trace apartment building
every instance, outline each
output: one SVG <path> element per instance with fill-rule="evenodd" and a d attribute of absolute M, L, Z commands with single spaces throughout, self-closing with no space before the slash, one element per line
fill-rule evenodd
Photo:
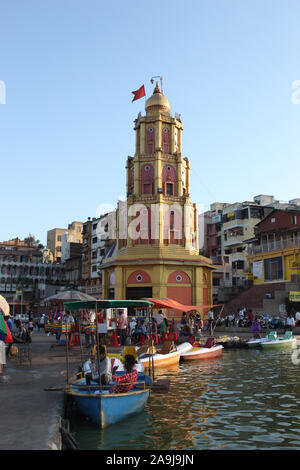
<path fill-rule="evenodd" d="M 0 243 L 0 292 L 8 301 L 11 305 L 13 311 L 17 313 L 18 307 L 39 301 L 55 292 L 55 290 L 64 285 L 65 275 L 63 266 L 58 263 L 47 262 L 41 247 L 33 246 L 17 238 Z"/>
<path fill-rule="evenodd" d="M 56 228 L 52 229 L 47 232 L 47 248 L 51 251 L 53 255 L 54 261 L 61 262 L 62 260 L 62 242 L 63 236 L 66 232 L 68 242 L 78 243 L 82 243 L 82 222 L 75 221 L 68 225 L 68 228 Z"/>
<path fill-rule="evenodd" d="M 83 229 L 82 234 L 83 238 L 82 259 L 82 279 L 81 288 L 87 293 L 98 298 L 102 298 L 102 278 L 101 267 L 102 261 L 112 243 L 116 240 L 116 212 L 112 210 L 112 212 L 102 215 L 98 218 L 90 218 L 85 222 L 83 224 Z"/>

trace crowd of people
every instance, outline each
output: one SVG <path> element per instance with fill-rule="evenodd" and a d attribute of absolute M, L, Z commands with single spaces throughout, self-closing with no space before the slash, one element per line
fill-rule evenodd
<path fill-rule="evenodd" d="M 297 310 L 289 312 L 283 311 L 278 314 L 257 314 L 252 311 L 252 309 L 241 308 L 235 312 L 222 317 L 217 322 L 217 326 L 234 327 L 250 327 L 254 331 L 259 331 L 263 328 L 293 330 L 294 327 L 300 326 L 300 312 Z"/>

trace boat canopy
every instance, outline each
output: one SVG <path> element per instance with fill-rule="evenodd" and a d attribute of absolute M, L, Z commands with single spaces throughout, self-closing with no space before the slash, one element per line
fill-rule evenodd
<path fill-rule="evenodd" d="M 72 301 L 64 302 L 65 308 L 72 311 L 76 310 L 85 309 L 104 308 L 102 309 L 115 308 L 131 308 L 129 307 L 136 308 L 149 308 L 153 307 L 153 302 L 148 300 L 112 300 L 106 299 L 108 300 L 84 301 Z"/>
<path fill-rule="evenodd" d="M 209 305 L 186 305 L 182 304 L 177 301 L 172 299 L 162 298 L 147 298 L 143 300 L 146 300 L 152 303 L 153 303 L 153 308 L 170 308 L 176 310 L 178 310 L 184 312 L 188 312 L 194 310 L 217 307 L 222 305 L 223 304 Z"/>

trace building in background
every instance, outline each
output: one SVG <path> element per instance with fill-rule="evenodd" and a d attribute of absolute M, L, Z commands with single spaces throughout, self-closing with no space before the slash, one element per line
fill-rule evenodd
<path fill-rule="evenodd" d="M 284 210 L 275 209 L 262 221 L 255 226 L 255 235 L 252 239 L 248 240 L 249 247 L 248 252 L 248 260 L 249 262 L 254 284 L 258 284 L 273 281 L 294 281 L 300 278 L 300 204 L 297 211 L 288 209 Z"/>
<path fill-rule="evenodd" d="M 63 235 L 67 232 L 67 241 L 75 243 L 82 243 L 82 222 L 75 221 L 69 224 L 67 229 L 65 228 L 56 228 L 52 229 L 47 232 L 47 248 L 52 252 L 54 261 L 61 262 L 62 260 L 62 243 Z"/>
<path fill-rule="evenodd" d="M 266 195 L 261 194 L 253 198 L 253 201 L 239 202 L 233 204 L 223 203 L 215 203 L 210 205 L 210 210 L 200 215 L 204 229 L 204 244 L 201 253 L 210 257 L 216 266 L 220 266 L 213 273 L 214 300 L 225 301 L 231 298 L 235 295 L 242 289 L 248 288 L 252 281 L 252 258 L 247 256 L 254 253 L 247 250 L 259 249 L 249 245 L 249 240 L 255 240 L 254 244 L 259 243 L 255 237 L 256 229 L 269 214 L 276 209 L 281 210 L 298 210 L 300 206 L 300 202 L 298 198 L 287 202 L 276 201 L 274 196 Z M 254 264 L 254 269 L 258 269 L 259 264 Z"/>
<path fill-rule="evenodd" d="M 102 275 L 101 266 L 103 258 L 106 256 L 109 249 L 115 243 L 116 235 L 116 212 L 114 211 L 102 215 L 98 218 L 88 218 L 88 220 L 83 223 L 83 230 L 82 234 L 83 238 L 82 253 L 82 266 L 81 289 L 86 293 L 98 298 L 102 298 Z"/>
<path fill-rule="evenodd" d="M 25 313 L 25 306 L 33 306 L 45 298 L 55 293 L 65 286 L 65 275 L 64 268 L 60 263 L 47 262 L 48 257 L 44 255 L 44 251 L 42 246 L 33 246 L 17 238 L 12 240 L 6 241 L 0 243 L 0 293 L 6 298 L 10 305 L 13 313 L 21 312 Z"/>

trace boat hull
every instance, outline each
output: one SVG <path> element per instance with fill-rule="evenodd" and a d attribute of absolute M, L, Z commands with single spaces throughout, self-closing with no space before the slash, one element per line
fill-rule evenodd
<path fill-rule="evenodd" d="M 142 383 L 144 388 L 136 388 L 129 392 L 117 394 L 102 393 L 97 389 L 93 392 L 88 386 L 85 388 L 79 388 L 78 385 L 85 385 L 85 379 L 75 380 L 66 394 L 72 396 L 78 409 L 95 424 L 102 428 L 116 423 L 132 415 L 142 411 L 148 399 L 150 391 L 148 387 L 152 382 L 148 376 L 142 373 L 138 373 L 138 382 Z M 122 372 L 116 374 L 122 376 Z"/>
<path fill-rule="evenodd" d="M 72 396 L 79 410 L 93 422 L 101 428 L 103 428 L 116 423 L 134 414 L 142 411 L 149 397 L 149 390 L 132 392 L 120 394 L 96 394 L 90 395 L 89 392 L 84 393 L 80 392 L 76 392 L 76 389 L 73 389 Z"/>
<path fill-rule="evenodd" d="M 153 362 L 152 362 L 152 358 L 150 358 L 150 367 L 152 367 L 152 363 L 155 368 L 164 368 L 178 364 L 179 364 L 180 355 L 180 351 L 175 351 L 175 352 L 167 354 L 157 354 L 153 355 Z M 149 368 L 149 357 L 144 357 L 146 358 L 140 358 L 140 362 L 144 365 L 145 369 Z"/>
<path fill-rule="evenodd" d="M 209 359 L 216 358 L 222 356 L 223 349 L 223 345 L 218 345 L 218 346 L 210 348 L 198 347 L 200 348 L 193 348 L 189 351 L 183 354 L 181 357 L 184 361 L 191 361 Z"/>
<path fill-rule="evenodd" d="M 294 338 L 286 340 L 280 340 L 282 339 L 271 341 L 267 341 L 261 342 L 261 346 L 262 348 L 267 350 L 272 349 L 272 350 L 275 349 L 281 350 L 286 349 L 293 349 L 296 345 L 296 339 Z"/>

